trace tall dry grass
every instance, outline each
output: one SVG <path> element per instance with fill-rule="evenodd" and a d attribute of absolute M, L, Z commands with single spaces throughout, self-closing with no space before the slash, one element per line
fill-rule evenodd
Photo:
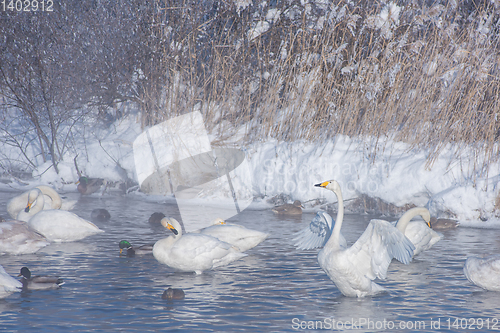
<path fill-rule="evenodd" d="M 339 135 L 370 137 L 373 143 L 371 157 L 375 159 L 378 148 L 383 150 L 386 137 L 408 143 L 410 147 L 428 151 L 428 168 L 444 149 L 451 145 L 460 159 L 464 146 L 472 147 L 473 171 L 481 173 L 487 172 L 489 162 L 498 161 L 500 126 L 500 27 L 499 10 L 493 2 L 459 3 L 454 2 L 436 3 L 431 7 L 415 3 L 400 7 L 366 1 L 355 3 L 342 1 L 328 6 L 312 3 L 304 5 L 293 1 L 274 8 L 258 5 L 238 9 L 233 3 L 224 3 L 208 16 L 194 15 L 188 8 L 162 2 L 158 18 L 158 35 L 168 40 L 163 59 L 167 76 L 161 111 L 153 120 L 146 111 L 147 125 L 196 109 L 203 111 L 207 128 L 223 138 L 242 126 L 246 125 L 246 140 L 253 141 L 271 137 L 285 141 L 304 140 L 323 142 Z M 250 33 L 252 29 L 267 24 L 269 29 L 254 39 Z M 281 15 L 269 15 L 274 10 L 279 10 Z"/>

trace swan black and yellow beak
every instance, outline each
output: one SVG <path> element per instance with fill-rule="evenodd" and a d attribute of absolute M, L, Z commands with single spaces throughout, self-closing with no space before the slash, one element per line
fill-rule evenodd
<path fill-rule="evenodd" d="M 27 214 L 30 210 L 32 205 L 32 204 L 33 203 L 28 203 L 24 210 Z"/>
<path fill-rule="evenodd" d="M 431 224 L 430 221 L 428 221 L 426 222 L 429 228 L 431 228 Z"/>
<path fill-rule="evenodd" d="M 175 234 L 173 235 L 178 235 L 178 231 L 169 223 L 167 224 L 167 228 L 173 232 Z"/>
<path fill-rule="evenodd" d="M 320 187 L 326 188 L 326 186 L 331 182 L 327 181 L 326 181 L 318 184 L 316 184 L 313 186 Z"/>

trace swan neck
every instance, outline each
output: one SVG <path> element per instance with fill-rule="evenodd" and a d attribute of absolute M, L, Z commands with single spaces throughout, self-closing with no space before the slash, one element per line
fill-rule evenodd
<path fill-rule="evenodd" d="M 424 214 L 427 210 L 427 209 L 419 207 L 416 207 L 409 210 L 404 214 L 401 217 L 398 221 L 396 225 L 397 229 L 404 234 L 407 227 L 409 223 L 415 216 Z"/>
<path fill-rule="evenodd" d="M 30 210 L 30 214 L 33 215 L 43 210 L 44 206 L 44 198 L 42 193 L 40 193 L 36 199 L 35 203 L 36 204 L 32 206 Z"/>
<path fill-rule="evenodd" d="M 338 203 L 338 209 L 335 224 L 330 238 L 325 246 L 326 247 L 333 247 L 340 248 L 339 239 L 340 241 L 340 232 L 343 220 L 344 210 L 343 200 L 342 195 L 340 191 L 338 193 L 334 191 L 337 197 Z"/>
<path fill-rule="evenodd" d="M 42 193 L 42 194 L 46 195 L 51 198 L 51 208 L 54 209 L 60 209 L 62 205 L 62 200 L 59 194 L 52 188 L 48 186 L 39 186 L 37 187 Z"/>

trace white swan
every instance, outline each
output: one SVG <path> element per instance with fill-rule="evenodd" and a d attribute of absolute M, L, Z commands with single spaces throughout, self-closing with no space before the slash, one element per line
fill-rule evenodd
<path fill-rule="evenodd" d="M 161 221 L 162 225 L 172 231 L 173 235 L 156 242 L 153 248 L 153 256 L 161 263 L 180 271 L 193 272 L 200 274 L 204 271 L 229 264 L 231 262 L 246 256 L 230 244 L 211 236 L 198 233 L 188 233 L 183 235 L 180 223 L 173 218 L 164 217 Z"/>
<path fill-rule="evenodd" d="M 323 247 L 330 237 L 333 228 L 335 224 L 335 222 L 331 216 L 325 211 L 318 211 L 307 227 L 296 233 L 293 239 L 295 245 L 298 249 L 305 250 Z M 340 232 L 339 237 L 339 243 L 341 248 L 346 249 L 347 247 L 347 243 L 343 235 Z"/>
<path fill-rule="evenodd" d="M 476 257 L 468 257 L 464 265 L 463 271 L 468 280 L 472 283 L 486 290 L 493 291 L 500 291 L 500 255 L 494 255 L 482 258 Z"/>
<path fill-rule="evenodd" d="M 411 262 L 414 246 L 406 237 L 387 221 L 381 220 L 372 220 L 362 235 L 350 248 L 344 249 L 340 246 L 340 233 L 344 213 L 343 200 L 339 184 L 333 180 L 314 185 L 334 191 L 338 199 L 338 209 L 336 221 L 330 237 L 318 255 L 318 262 L 343 295 L 351 297 L 361 297 L 378 294 L 386 289 L 373 282 L 374 278 L 385 279 L 390 262 L 394 258 L 404 263 Z"/>
<path fill-rule="evenodd" d="M 33 203 L 38 195 L 43 195 L 44 199 L 44 207 L 41 209 L 57 209 L 68 210 L 72 209 L 76 202 L 77 201 L 63 201 L 59 194 L 52 187 L 44 185 L 36 186 L 35 189 L 27 191 L 15 197 L 10 200 L 7 206 L 7 210 L 11 218 L 16 218 L 19 212 L 26 208 L 30 196 Z M 34 191 L 36 188 L 41 192 Z"/>
<path fill-rule="evenodd" d="M 32 194 L 41 190 L 35 189 L 30 192 L 27 208 L 18 213 L 18 220 L 25 221 L 32 229 L 41 234 L 50 242 L 67 242 L 76 241 L 98 233 L 104 232 L 91 222 L 81 218 L 77 215 L 67 211 L 54 209 L 48 210 L 43 210 L 44 204 L 44 199 L 42 195 L 35 196 L 35 203 L 32 202 Z"/>
<path fill-rule="evenodd" d="M 44 209 L 44 197 L 39 189 L 36 188 L 29 191 L 28 195 L 28 199 L 25 203 L 24 208 L 19 211 L 17 215 L 17 220 L 27 222 L 37 213 Z"/>
<path fill-rule="evenodd" d="M 29 254 L 37 252 L 41 248 L 50 244 L 45 238 L 45 237 L 31 229 L 26 222 L 15 220 L 11 220 L 9 221 L 0 223 L 0 254 L 12 254 L 16 255 L 23 254 Z"/>
<path fill-rule="evenodd" d="M 400 218 L 397 222 L 393 222 L 397 229 L 401 231 L 413 244 L 415 247 L 414 256 L 430 248 L 442 238 L 443 236 L 430 228 L 430 213 L 425 207 L 416 207 L 409 210 L 404 214 Z M 421 221 L 409 222 L 412 218 L 419 215 L 424 219 L 425 223 Z"/>
<path fill-rule="evenodd" d="M 80 240 L 87 237 L 95 234 L 104 232 L 91 222 L 81 218 L 75 214 L 67 211 L 59 210 L 42 210 L 33 216 L 28 222 L 28 224 L 31 228 L 45 236 L 50 242 L 68 242 Z"/>
<path fill-rule="evenodd" d="M 4 298 L 15 292 L 20 292 L 22 288 L 22 283 L 10 276 L 0 264 L 0 298 Z"/>
<path fill-rule="evenodd" d="M 238 248 L 241 253 L 253 248 L 265 240 L 268 236 L 268 234 L 260 231 L 249 229 L 237 224 L 228 224 L 222 219 L 219 218 L 214 221 L 214 224 L 195 232 L 212 236 L 230 244 Z"/>

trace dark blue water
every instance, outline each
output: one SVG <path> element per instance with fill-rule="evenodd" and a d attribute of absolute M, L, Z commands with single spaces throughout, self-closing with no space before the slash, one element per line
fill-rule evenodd
<path fill-rule="evenodd" d="M 317 250 L 297 251 L 292 244 L 293 233 L 303 228 L 313 217 L 314 213 L 306 213 L 301 217 L 280 218 L 268 210 L 248 209 L 231 221 L 271 234 L 267 240 L 248 252 L 248 256 L 225 267 L 198 275 L 187 273 L 177 273 L 156 261 L 152 255 L 129 258 L 119 256 L 118 241 L 125 239 L 138 246 L 169 236 L 171 232 L 160 226 L 150 226 L 148 219 L 152 212 L 158 211 L 180 218 L 176 205 L 146 201 L 145 197 L 134 195 L 123 196 L 117 195 L 82 197 L 76 193 L 68 193 L 68 199 L 79 199 L 73 212 L 88 220 L 93 208 L 106 208 L 111 214 L 111 221 L 96 224 L 106 232 L 74 243 L 53 244 L 32 255 L 0 256 L 0 262 L 11 275 L 17 275 L 21 266 L 28 266 L 34 274 L 59 275 L 66 283 L 57 290 L 16 293 L 0 301 L 0 332 L 108 332 L 121 330 L 126 332 L 169 331 L 201 331 L 205 332 L 236 331 L 270 332 L 328 330 L 367 332 L 378 331 L 432 331 L 439 327 L 443 331 L 460 331 L 465 328 L 492 329 L 500 318 L 500 293 L 483 291 L 466 280 L 462 268 L 467 256 L 500 252 L 500 230 L 461 228 L 443 232 L 445 237 L 430 250 L 421 254 L 408 266 L 395 261 L 390 266 L 387 280 L 379 282 L 390 291 L 380 296 L 358 299 L 343 297 L 316 262 Z M 343 226 L 343 233 L 350 244 L 364 231 L 370 216 L 348 215 Z M 160 297 L 167 287 L 184 289 L 185 300 L 167 301 Z M 7 201 L 15 193 L 0 193 L 0 215 L 7 216 L 5 209 Z"/>

